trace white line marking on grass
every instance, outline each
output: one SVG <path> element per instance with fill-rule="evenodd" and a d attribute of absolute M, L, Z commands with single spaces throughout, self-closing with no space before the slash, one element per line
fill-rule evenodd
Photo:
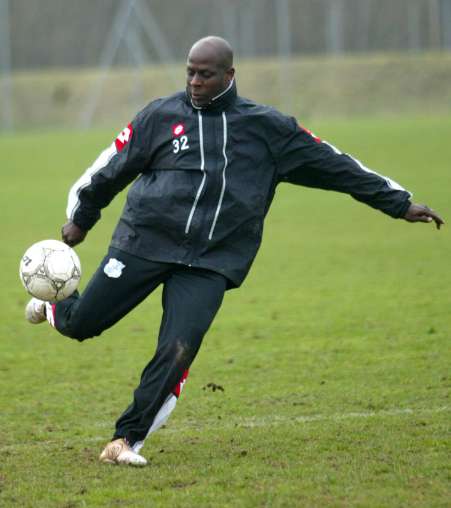
<path fill-rule="evenodd" d="M 218 429 L 247 428 L 284 425 L 289 425 L 315 422 L 322 421 L 339 421 L 351 419 L 358 419 L 380 417 L 388 417 L 408 415 L 418 416 L 445 412 L 450 410 L 449 405 L 436 408 L 422 408 L 418 409 L 402 408 L 397 408 L 389 410 L 385 410 L 366 412 L 353 412 L 328 415 L 292 416 L 269 415 L 262 417 L 237 418 L 227 423 L 222 423 L 218 426 L 218 420 L 204 420 L 200 422 L 195 420 L 189 421 L 184 421 L 184 428 L 177 427 L 176 429 L 163 429 L 167 432 L 176 432 L 196 430 L 201 430 L 207 427 Z"/>
<path fill-rule="evenodd" d="M 160 431 L 165 433 L 198 432 L 208 428 L 219 430 L 227 430 L 243 428 L 268 427 L 316 422 L 321 421 L 337 422 L 352 419 L 365 419 L 379 417 L 410 416 L 418 416 L 448 412 L 451 408 L 447 406 L 433 408 L 396 408 L 389 410 L 385 410 L 365 412 L 353 412 L 328 415 L 292 416 L 269 415 L 264 417 L 237 418 L 227 423 L 218 424 L 218 419 L 200 420 L 184 420 L 182 424 L 167 428 L 163 427 Z M 92 436 L 88 438 L 76 438 L 59 441 L 59 439 L 42 441 L 26 441 L 0 447 L 0 452 L 19 450 L 25 447 L 36 446 L 58 447 L 63 449 L 76 444 L 107 442 L 110 435 L 105 436 Z M 97 423 L 94 428 L 110 428 L 112 433 L 114 421 Z"/>
<path fill-rule="evenodd" d="M 354 412 L 339 414 L 284 417 L 275 415 L 261 418 L 251 418 L 243 419 L 238 422 L 238 426 L 245 427 L 255 427 L 274 426 L 287 424 L 306 423 L 321 421 L 339 421 L 351 419 L 365 419 L 377 417 L 388 417 L 408 415 L 419 415 L 432 414 L 449 411 L 450 407 L 446 406 L 442 407 L 416 410 L 408 408 L 400 409 L 385 410 L 366 412 Z"/>

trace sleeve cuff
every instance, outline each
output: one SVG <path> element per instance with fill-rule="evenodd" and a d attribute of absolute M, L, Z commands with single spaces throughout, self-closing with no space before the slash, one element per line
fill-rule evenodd
<path fill-rule="evenodd" d="M 411 203 L 410 199 L 407 199 L 403 204 L 398 213 L 398 214 L 396 218 L 404 218 L 404 217 L 412 203 Z"/>

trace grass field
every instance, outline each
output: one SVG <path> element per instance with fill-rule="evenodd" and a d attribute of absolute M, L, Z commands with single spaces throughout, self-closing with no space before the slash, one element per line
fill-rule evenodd
<path fill-rule="evenodd" d="M 33 241 L 59 236 L 69 185 L 110 141 L 111 132 L 50 132 L 43 134 L 24 134 L 0 137 L 2 256 L 0 309 L 0 507 L 8 507 L 238 507 L 346 507 L 444 507 L 450 505 L 450 431 L 451 242 L 447 225 L 440 233 L 430 225 L 412 225 L 389 218 L 343 195 L 281 185 L 267 222 L 262 250 L 243 288 L 230 292 L 204 343 L 177 408 L 168 425 L 149 440 L 143 451 L 151 466 L 138 470 L 98 465 L 97 456 L 112 433 L 114 421 L 128 403 L 141 371 L 154 351 L 160 315 L 159 291 L 102 337 L 80 344 L 60 336 L 46 325 L 32 327 L 23 320 L 23 308 L 28 299 L 16 275 L 21 255 Z M 318 134 L 406 186 L 419 202 L 425 202 L 451 220 L 451 118 L 337 122 L 312 125 Z M 86 283 L 104 252 L 124 198 L 120 195 L 79 249 Z M 224 389 L 214 391 L 206 385 L 213 382 Z"/>

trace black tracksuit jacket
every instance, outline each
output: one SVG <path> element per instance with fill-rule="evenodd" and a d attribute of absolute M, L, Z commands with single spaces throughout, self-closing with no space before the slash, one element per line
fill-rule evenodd
<path fill-rule="evenodd" d="M 186 91 L 155 100 L 145 107 L 74 185 L 70 191 L 67 213 L 69 218 L 82 229 L 89 230 L 100 217 L 100 210 L 109 204 L 113 197 L 132 181 L 125 207 L 114 232 L 111 246 L 149 260 L 206 268 L 222 274 L 229 280 L 229 287 L 239 286 L 246 276 L 261 243 L 264 219 L 272 201 L 277 184 L 283 182 L 343 192 L 395 218 L 402 217 L 408 209 L 410 194 L 396 183 L 369 170 L 358 161 L 318 138 L 297 124 L 294 118 L 285 116 L 274 109 L 238 96 L 234 82 L 227 90 L 202 109 L 194 108 Z"/>

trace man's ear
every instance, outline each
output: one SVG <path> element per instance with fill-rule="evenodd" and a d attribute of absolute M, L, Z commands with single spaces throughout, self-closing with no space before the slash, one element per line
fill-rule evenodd
<path fill-rule="evenodd" d="M 233 66 L 226 71 L 226 75 L 230 82 L 234 77 L 235 73 L 235 70 Z"/>

